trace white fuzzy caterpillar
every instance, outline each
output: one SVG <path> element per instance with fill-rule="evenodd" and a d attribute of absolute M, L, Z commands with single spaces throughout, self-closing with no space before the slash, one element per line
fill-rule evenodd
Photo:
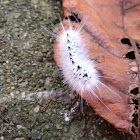
<path fill-rule="evenodd" d="M 97 90 L 99 91 L 99 85 L 102 84 L 102 85 L 106 87 L 102 82 L 101 84 L 100 78 L 101 77 L 96 68 L 95 62 L 89 58 L 88 53 L 85 48 L 86 44 L 85 45 L 83 41 L 85 37 L 80 34 L 80 29 L 81 31 L 82 27 L 81 25 L 78 29 L 72 29 L 70 22 L 69 20 L 69 26 L 70 26 L 68 30 L 65 30 L 62 24 L 63 32 L 59 37 L 59 42 L 58 44 L 59 50 L 61 53 L 60 59 L 61 63 L 62 63 L 61 68 L 65 81 L 65 83 L 69 84 L 73 89 L 74 90 L 80 89 L 79 90 L 81 94 L 86 94 L 91 93 L 99 100 L 109 109 L 102 101 L 94 91 Z"/>
<path fill-rule="evenodd" d="M 72 86 L 74 90 L 80 88 L 81 93 L 88 92 L 94 89 L 95 86 L 99 84 L 99 75 L 96 69 L 95 70 L 95 65 L 92 60 L 89 59 L 86 52 L 84 48 L 84 45 L 82 41 L 82 38 L 79 32 L 71 29 L 64 31 L 62 35 L 60 37 L 59 48 L 61 52 L 61 57 L 60 59 L 62 63 L 62 67 L 61 68 L 64 76 L 67 82 Z"/>
<path fill-rule="evenodd" d="M 89 94 L 89 96 L 91 96 L 90 94 L 92 94 L 104 105 L 110 110 L 100 98 L 101 97 L 100 89 L 99 89 L 101 84 L 103 86 L 106 88 L 112 92 L 114 92 L 112 90 L 102 83 L 100 77 L 101 77 L 96 67 L 95 61 L 90 59 L 88 53 L 85 48 L 86 44 L 84 44 L 84 36 L 80 33 L 82 28 L 84 24 L 77 29 L 72 29 L 70 22 L 69 18 L 69 29 L 66 30 L 63 25 L 61 21 L 61 23 L 63 31 L 58 38 L 58 46 L 56 47 L 59 47 L 59 60 L 61 63 L 61 69 L 64 77 L 65 83 L 66 83 L 75 90 L 80 92 L 82 95 L 85 94 Z M 51 35 L 56 36 L 54 33 L 50 33 L 50 31 L 48 31 Z M 98 96 L 95 92 L 95 90 L 98 91 L 99 95 Z"/>

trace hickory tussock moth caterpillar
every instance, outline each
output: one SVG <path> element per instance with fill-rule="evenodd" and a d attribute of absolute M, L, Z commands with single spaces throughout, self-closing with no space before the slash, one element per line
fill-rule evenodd
<path fill-rule="evenodd" d="M 57 45 L 59 52 L 59 60 L 61 63 L 61 68 L 65 83 L 67 83 L 72 89 L 77 91 L 81 93 L 81 95 L 86 94 L 90 96 L 91 96 L 90 93 L 94 95 L 99 101 L 109 109 L 105 104 L 100 98 L 101 97 L 100 89 L 100 85 L 101 85 L 108 89 L 112 91 L 112 90 L 101 82 L 100 77 L 101 77 L 97 70 L 96 65 L 94 61 L 90 59 L 88 53 L 85 48 L 86 44 L 84 40 L 84 35 L 81 34 L 82 26 L 83 28 L 84 24 L 80 25 L 77 29 L 73 29 L 70 22 L 70 20 L 68 17 L 69 25 L 69 29 L 65 29 L 62 23 L 62 21 L 60 21 L 63 30 L 62 32 L 58 38 L 58 47 Z M 95 92 L 95 90 L 97 90 L 99 94 L 98 96 Z M 51 33 L 51 35 L 55 36 L 57 36 L 53 34 L 55 33 Z"/>

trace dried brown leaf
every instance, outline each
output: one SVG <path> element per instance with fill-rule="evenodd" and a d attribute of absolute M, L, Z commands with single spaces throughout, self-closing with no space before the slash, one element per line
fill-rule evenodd
<path fill-rule="evenodd" d="M 140 74 L 139 68 L 140 64 L 138 44 L 140 41 L 140 0 L 125 0 L 127 1 L 119 0 L 108 0 L 104 1 L 100 0 L 63 0 L 63 4 L 64 14 L 65 17 L 77 16 L 84 24 L 81 30 L 85 38 L 87 43 L 86 48 L 88 50 L 90 58 L 96 61 L 96 66 L 101 75 L 103 75 L 102 81 L 105 85 L 100 86 L 100 91 L 102 95 L 101 99 L 105 104 L 105 105 L 92 94 L 89 96 L 81 94 L 80 89 L 75 89 L 92 107 L 98 114 L 106 120 L 114 125 L 118 129 L 127 133 L 133 134 L 132 129 L 132 125 L 137 135 L 137 139 L 139 139 L 139 126 L 138 122 L 136 127 L 132 122 L 133 118 L 133 113 L 137 114 L 140 119 L 140 114 L 135 104 L 134 99 L 140 102 L 140 95 L 138 94 L 136 95 L 130 94 L 130 91 L 139 87 L 139 78 Z M 58 36 L 56 43 L 54 47 L 54 56 L 55 60 L 59 67 L 61 67 L 60 57 L 58 44 L 59 40 Z M 65 29 L 69 28 L 69 23 L 67 19 L 64 19 L 63 22 Z M 71 22 L 72 26 L 75 27 L 79 26 L 79 23 Z M 131 59 L 134 52 L 135 54 L 135 58 Z M 61 29 L 59 35 L 60 36 L 62 31 Z M 107 87 L 111 88 L 109 91 Z M 137 46 L 135 45 L 137 41 Z"/>

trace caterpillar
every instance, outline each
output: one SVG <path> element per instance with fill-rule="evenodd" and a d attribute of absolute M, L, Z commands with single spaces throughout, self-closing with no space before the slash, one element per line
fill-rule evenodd
<path fill-rule="evenodd" d="M 89 54 L 86 49 L 86 42 L 84 36 L 81 31 L 84 24 L 80 25 L 77 29 L 72 28 L 69 17 L 68 19 L 69 23 L 69 28 L 67 29 L 65 29 L 62 23 L 62 21 L 60 21 L 62 28 L 62 32 L 58 37 L 58 43 L 57 45 L 59 53 L 58 58 L 61 63 L 60 69 L 61 69 L 64 78 L 64 82 L 70 86 L 74 91 L 77 91 L 81 93 L 81 95 L 87 94 L 87 96 L 91 96 L 92 99 L 91 93 L 92 94 L 108 109 L 109 109 L 106 105 L 101 99 L 100 87 L 101 85 L 103 86 L 112 92 L 112 91 L 108 86 L 104 85 L 101 81 L 101 77 L 102 77 L 99 73 L 96 66 L 95 60 L 90 59 Z M 54 33 L 52 33 L 50 34 L 54 36 Z M 97 96 L 97 90 L 99 94 Z M 96 90 L 96 94 L 95 92 Z"/>

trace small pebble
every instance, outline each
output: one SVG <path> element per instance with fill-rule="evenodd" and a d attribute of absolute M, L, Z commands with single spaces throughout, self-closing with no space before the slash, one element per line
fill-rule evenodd
<path fill-rule="evenodd" d="M 9 83 L 10 81 L 10 79 L 5 80 Z"/>
<path fill-rule="evenodd" d="M 50 129 L 49 125 L 46 125 L 45 127 L 47 131 Z"/>
<path fill-rule="evenodd" d="M 64 132 L 68 132 L 68 130 L 65 126 L 64 128 Z"/>
<path fill-rule="evenodd" d="M 40 108 L 38 104 L 34 109 L 34 112 L 38 113 Z"/>
<path fill-rule="evenodd" d="M 53 135 L 56 139 L 58 136 L 57 132 L 53 132 Z"/>

